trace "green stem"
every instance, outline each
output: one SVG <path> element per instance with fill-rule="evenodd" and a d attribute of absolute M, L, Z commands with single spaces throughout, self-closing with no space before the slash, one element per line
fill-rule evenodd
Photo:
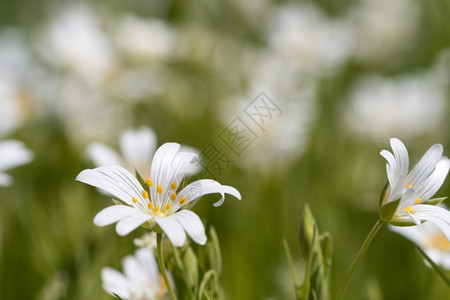
<path fill-rule="evenodd" d="M 450 280 L 448 277 L 440 267 L 436 265 L 426 253 L 419 247 L 417 247 L 419 251 L 427 262 L 429 263 L 438 274 L 445 282 L 447 285 L 448 286 L 450 287 Z"/>
<path fill-rule="evenodd" d="M 354 260 L 348 272 L 343 285 L 340 290 L 336 299 L 336 300 L 340 300 L 342 297 L 351 278 L 353 273 L 366 250 L 377 233 L 384 223 L 380 218 L 376 223 L 371 230 Z"/>
<path fill-rule="evenodd" d="M 168 291 L 172 300 L 177 300 L 177 298 L 174 293 L 170 285 L 170 283 L 168 279 L 164 264 L 164 261 L 162 251 L 162 233 L 157 233 L 157 254 L 158 262 L 164 281 Z"/>

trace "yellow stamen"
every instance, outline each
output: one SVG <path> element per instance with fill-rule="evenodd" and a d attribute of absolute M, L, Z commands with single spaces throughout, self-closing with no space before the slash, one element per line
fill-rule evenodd
<path fill-rule="evenodd" d="M 422 200 L 422 198 L 417 198 L 414 203 L 416 204 L 421 202 Z"/>
<path fill-rule="evenodd" d="M 162 194 L 163 190 L 161 185 L 159 183 L 157 186 L 157 192 L 160 194 Z"/>
<path fill-rule="evenodd" d="M 406 188 L 411 188 L 412 186 L 413 185 L 409 184 L 404 187 Z"/>
<path fill-rule="evenodd" d="M 175 183 L 174 181 L 171 185 L 171 189 L 174 190 L 176 189 L 177 185 L 176 181 Z"/>
<path fill-rule="evenodd" d="M 180 198 L 179 203 L 181 205 L 182 205 L 186 202 L 186 198 L 184 196 Z"/>
<path fill-rule="evenodd" d="M 142 193 L 142 196 L 145 198 L 143 199 L 148 199 L 149 197 L 148 192 L 144 190 Z"/>
<path fill-rule="evenodd" d="M 135 203 L 139 202 L 138 201 L 138 199 L 134 197 L 132 197 L 132 201 Z"/>
<path fill-rule="evenodd" d="M 165 207 L 165 209 L 166 211 L 170 209 L 171 207 L 171 203 L 167 203 Z"/>
<path fill-rule="evenodd" d="M 157 213 L 159 210 L 159 206 L 156 206 L 153 210 L 154 213 Z"/>
<path fill-rule="evenodd" d="M 152 186 L 153 186 L 153 182 L 148 178 L 146 180 L 147 185 Z"/>
<path fill-rule="evenodd" d="M 412 206 L 409 206 L 404 209 L 404 210 L 410 213 L 413 213 L 412 208 Z"/>
<path fill-rule="evenodd" d="M 153 203 L 151 202 L 149 202 L 148 205 L 147 204 L 149 210 L 152 210 L 153 208 Z"/>
<path fill-rule="evenodd" d="M 169 198 L 173 201 L 175 201 L 177 197 L 176 193 L 172 193 L 171 198 Z"/>

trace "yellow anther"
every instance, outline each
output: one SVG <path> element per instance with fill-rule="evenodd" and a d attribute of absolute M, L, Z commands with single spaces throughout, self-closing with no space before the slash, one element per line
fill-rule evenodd
<path fill-rule="evenodd" d="M 159 206 L 156 206 L 153 210 L 154 213 L 157 213 L 159 210 Z"/>
<path fill-rule="evenodd" d="M 163 191 L 162 186 L 159 184 L 157 186 L 157 191 L 160 195 Z"/>
<path fill-rule="evenodd" d="M 171 203 L 167 203 L 165 207 L 165 209 L 166 211 L 170 209 L 171 207 Z"/>
<path fill-rule="evenodd" d="M 145 189 L 142 193 L 142 196 L 145 198 L 143 199 L 148 199 L 149 197 L 148 193 Z"/>
<path fill-rule="evenodd" d="M 138 201 L 138 199 L 134 197 L 132 197 L 132 201 L 135 203 L 139 202 Z"/>
<path fill-rule="evenodd" d="M 406 188 L 411 188 L 412 186 L 413 185 L 409 184 L 404 187 Z"/>
<path fill-rule="evenodd" d="M 153 186 L 153 184 L 152 179 L 151 181 L 149 177 L 148 179 L 147 177 L 146 182 L 148 186 Z"/>
<path fill-rule="evenodd" d="M 176 189 L 177 185 L 176 181 L 175 183 L 174 181 L 171 185 L 171 189 L 174 190 Z"/>
<path fill-rule="evenodd" d="M 416 204 L 421 202 L 422 200 L 422 198 L 417 198 L 414 203 Z"/>
<path fill-rule="evenodd" d="M 148 205 L 147 204 L 149 210 L 152 210 L 153 208 L 153 203 L 151 202 L 149 202 Z"/>
<path fill-rule="evenodd" d="M 404 209 L 404 210 L 410 213 L 413 213 L 412 208 L 412 206 L 409 206 Z"/>
<path fill-rule="evenodd" d="M 177 197 L 176 193 L 172 193 L 170 199 L 173 201 L 175 201 Z"/>
<path fill-rule="evenodd" d="M 184 196 L 180 198 L 179 203 L 181 205 L 182 205 L 186 202 L 186 198 Z"/>

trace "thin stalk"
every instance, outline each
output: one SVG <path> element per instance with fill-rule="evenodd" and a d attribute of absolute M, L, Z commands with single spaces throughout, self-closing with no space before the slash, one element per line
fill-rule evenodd
<path fill-rule="evenodd" d="M 380 218 L 375 224 L 366 238 L 358 253 L 353 262 L 347 274 L 343 285 L 340 290 L 336 299 L 336 300 L 340 300 L 341 299 L 352 276 L 359 262 L 373 239 L 377 233 L 384 223 Z"/>
<path fill-rule="evenodd" d="M 427 262 L 430 264 L 440 277 L 444 280 L 448 287 L 449 286 L 450 288 L 450 280 L 448 277 L 440 267 L 435 264 L 433 260 L 419 247 L 417 247 L 419 251 Z"/>
<path fill-rule="evenodd" d="M 162 233 L 157 233 L 157 253 L 158 263 L 166 286 L 172 300 L 177 300 L 177 298 L 174 293 L 170 285 L 165 268 L 163 256 L 162 251 Z"/>

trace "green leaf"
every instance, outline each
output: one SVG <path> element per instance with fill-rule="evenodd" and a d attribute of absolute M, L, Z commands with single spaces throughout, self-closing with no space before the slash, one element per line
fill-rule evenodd
<path fill-rule="evenodd" d="M 197 257 L 196 256 L 191 247 L 188 247 L 185 252 L 183 256 L 184 268 L 185 272 L 184 273 L 184 279 L 188 288 L 195 294 L 196 294 L 197 287 L 199 278 L 198 265 Z"/>
<path fill-rule="evenodd" d="M 379 200 L 379 206 L 380 210 L 385 202 L 387 201 L 386 197 L 388 197 L 389 193 L 387 193 L 388 191 L 388 187 L 390 191 L 390 188 L 389 181 L 387 181 L 380 195 Z"/>
<path fill-rule="evenodd" d="M 219 293 L 219 289 L 220 289 L 219 285 L 218 276 L 216 272 L 216 271 L 211 269 L 205 273 L 203 277 L 199 288 L 198 299 L 198 300 L 207 299 L 215 299 L 217 298 L 213 296 Z"/>
<path fill-rule="evenodd" d="M 210 227 L 208 243 L 206 244 L 205 249 L 210 268 L 214 269 L 217 273 L 217 274 L 221 274 L 222 268 L 222 259 L 219 240 L 218 236 L 213 226 Z"/>
<path fill-rule="evenodd" d="M 388 203 L 381 207 L 380 212 L 380 218 L 382 221 L 389 222 L 394 216 L 397 208 L 400 202 L 400 199 L 393 201 Z"/>
<path fill-rule="evenodd" d="M 448 198 L 446 197 L 440 197 L 442 198 L 437 198 L 431 199 L 426 202 L 426 204 L 435 205 L 436 205 L 440 203 L 446 199 Z"/>
<path fill-rule="evenodd" d="M 299 237 L 300 247 L 302 251 L 302 254 L 305 260 L 308 260 L 311 254 L 310 251 L 314 250 L 319 245 L 312 245 L 317 242 L 315 238 L 313 238 L 314 234 L 319 232 L 313 215 L 307 203 L 305 203 L 304 206 L 303 213 L 301 217 L 300 224 Z"/>

